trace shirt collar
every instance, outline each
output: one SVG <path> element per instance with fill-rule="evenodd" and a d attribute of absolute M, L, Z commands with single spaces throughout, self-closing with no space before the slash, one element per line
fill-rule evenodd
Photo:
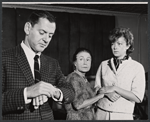
<path fill-rule="evenodd" d="M 21 47 L 22 47 L 26 55 L 33 57 L 36 55 L 39 55 L 40 57 L 41 53 L 41 52 L 36 53 L 27 46 L 25 45 L 23 41 L 21 43 Z"/>
<path fill-rule="evenodd" d="M 122 59 L 118 59 L 114 56 L 113 55 L 114 60 L 120 60 L 121 61 L 128 60 L 129 56 L 128 55 L 124 56 Z"/>
<path fill-rule="evenodd" d="M 114 57 L 113 57 L 108 61 L 112 64 L 110 65 L 115 65 L 114 62 Z M 127 62 L 132 60 L 133 59 L 129 56 L 128 55 L 128 59 L 127 59 L 122 62 Z"/>

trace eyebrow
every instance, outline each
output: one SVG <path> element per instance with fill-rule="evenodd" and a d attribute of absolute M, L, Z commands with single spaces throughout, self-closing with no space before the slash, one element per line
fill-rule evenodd
<path fill-rule="evenodd" d="M 81 57 L 85 57 L 83 56 L 77 56 L 80 58 Z M 89 58 L 91 59 L 91 57 L 86 57 Z"/>
<path fill-rule="evenodd" d="M 44 33 L 48 33 L 47 31 L 46 31 L 42 29 L 40 29 L 40 31 L 44 31 Z M 50 34 L 55 34 L 53 33 L 49 33 Z"/>

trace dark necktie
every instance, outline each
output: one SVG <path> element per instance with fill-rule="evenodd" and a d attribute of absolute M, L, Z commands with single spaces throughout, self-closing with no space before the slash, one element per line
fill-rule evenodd
<path fill-rule="evenodd" d="M 41 82 L 41 77 L 40 73 L 38 60 L 39 56 L 37 55 L 35 55 L 34 60 L 34 71 L 35 79 L 35 83 L 39 82 L 40 80 Z"/>
<path fill-rule="evenodd" d="M 41 117 L 42 120 L 49 120 L 47 119 L 52 118 L 52 114 L 46 111 L 51 111 L 49 109 L 51 108 L 47 107 L 49 104 L 47 102 L 45 103 L 41 106 L 40 105 L 39 110 Z M 40 81 L 41 81 L 41 77 L 40 73 L 38 60 L 39 56 L 37 55 L 35 55 L 34 60 L 34 68 L 35 82 L 36 83 Z"/>
<path fill-rule="evenodd" d="M 39 56 L 37 55 L 35 55 L 34 60 L 34 75 L 35 83 L 39 82 L 40 80 L 41 82 L 41 77 L 39 69 L 39 65 L 38 60 Z M 30 105 L 30 108 L 32 112 L 35 110 L 33 104 L 33 100 Z"/>

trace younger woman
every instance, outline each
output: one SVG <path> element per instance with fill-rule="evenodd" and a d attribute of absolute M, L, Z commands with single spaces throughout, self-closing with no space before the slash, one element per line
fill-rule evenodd
<path fill-rule="evenodd" d="M 105 93 L 104 98 L 103 98 L 99 100 L 97 105 L 96 120 L 133 120 L 133 114 L 135 103 L 135 102 L 138 103 L 142 102 L 144 96 L 145 86 L 145 72 L 143 66 L 139 63 L 131 58 L 129 55 L 133 50 L 133 35 L 129 29 L 127 28 L 117 28 L 112 31 L 112 32 L 109 37 L 111 44 L 111 46 L 112 52 L 114 56 L 110 59 L 102 62 L 99 67 L 96 76 L 95 88 L 101 93 Z"/>

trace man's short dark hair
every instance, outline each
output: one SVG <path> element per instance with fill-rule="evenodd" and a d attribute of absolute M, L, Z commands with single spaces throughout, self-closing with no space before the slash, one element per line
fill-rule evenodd
<path fill-rule="evenodd" d="M 44 18 L 48 19 L 51 23 L 57 23 L 54 21 L 56 21 L 55 17 L 50 13 L 47 11 L 43 11 L 39 10 L 41 11 L 33 11 L 30 15 L 27 21 L 30 22 L 33 27 L 37 22 L 38 24 L 38 22 L 40 18 Z"/>

